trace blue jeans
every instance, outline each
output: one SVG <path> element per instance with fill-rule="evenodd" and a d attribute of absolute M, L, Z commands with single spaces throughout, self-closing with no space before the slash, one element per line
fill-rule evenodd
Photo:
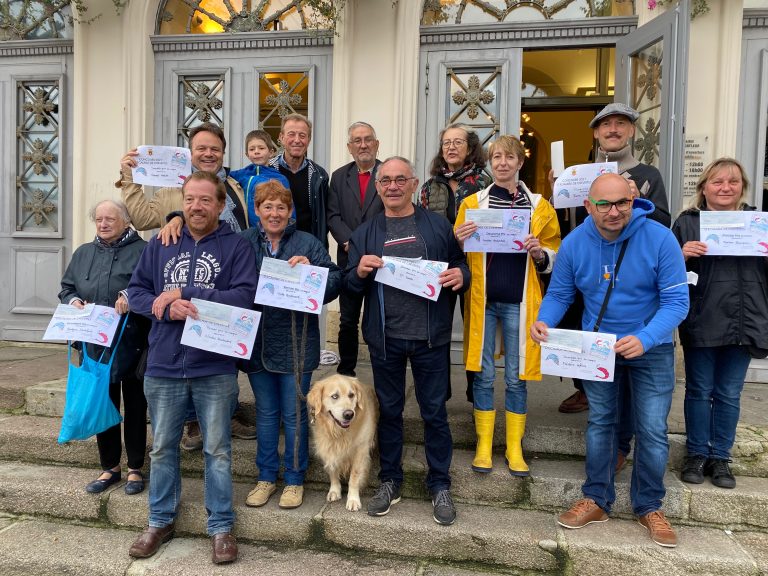
<path fill-rule="evenodd" d="M 209 535 L 231 531 L 235 520 L 232 502 L 231 445 L 231 417 L 238 395 L 237 374 L 185 379 L 145 377 L 144 388 L 150 414 L 153 438 L 149 495 L 149 527 L 164 527 L 175 521 L 181 495 L 180 455 L 179 446 L 189 399 L 192 399 L 203 437 L 205 504 L 208 513 L 207 530 Z"/>
<path fill-rule="evenodd" d="M 732 345 L 715 347 L 684 347 L 686 386 L 684 407 L 687 438 L 687 454 L 709 457 L 717 459 L 729 459 L 734 440 L 740 412 L 740 398 L 751 357 L 745 346 Z"/>
<path fill-rule="evenodd" d="M 301 400 L 298 454 L 295 450 L 296 428 L 296 383 L 294 374 L 279 373 L 264 370 L 248 375 L 256 402 L 257 445 L 256 462 L 259 472 L 259 480 L 274 483 L 277 479 L 280 463 L 278 448 L 281 421 L 285 437 L 284 462 L 284 480 L 287 485 L 303 485 L 305 475 L 308 465 L 308 426 L 306 402 Z M 310 388 L 311 372 L 302 374 L 301 391 L 305 396 Z"/>
<path fill-rule="evenodd" d="M 672 344 L 661 344 L 637 358 L 627 360 L 617 355 L 614 382 L 584 380 L 585 391 L 589 402 L 589 417 L 586 434 L 586 480 L 582 487 L 584 496 L 592 499 L 608 513 L 615 499 L 614 478 L 617 453 L 619 419 L 624 385 L 628 383 L 632 391 L 632 414 L 635 426 L 635 454 L 632 472 L 630 496 L 634 513 L 639 516 L 660 509 L 665 490 L 663 480 L 668 459 L 667 419 L 671 404 L 674 387 L 674 352 Z"/>
<path fill-rule="evenodd" d="M 431 493 L 450 488 L 450 475 L 449 470 L 452 457 L 452 440 L 445 406 L 449 377 L 449 369 L 445 360 L 449 344 L 429 347 L 426 341 L 416 341 L 387 337 L 385 343 L 385 353 L 381 355 L 370 355 L 375 389 L 380 407 L 378 430 L 380 465 L 379 479 L 383 482 L 391 480 L 400 485 L 403 480 L 402 460 L 403 442 L 403 412 L 405 401 L 406 363 L 410 361 L 415 387 L 415 392 L 424 426 L 424 443 L 428 469 L 426 480 L 427 487 Z"/>
<path fill-rule="evenodd" d="M 494 409 L 494 384 L 496 373 L 494 357 L 497 323 L 501 323 L 501 328 L 505 353 L 505 410 L 519 414 L 527 414 L 527 391 L 526 382 L 519 379 L 519 338 L 520 304 L 488 302 L 486 306 L 484 324 L 484 339 L 482 355 L 482 371 L 476 374 L 473 385 L 475 409 L 487 411 Z"/>

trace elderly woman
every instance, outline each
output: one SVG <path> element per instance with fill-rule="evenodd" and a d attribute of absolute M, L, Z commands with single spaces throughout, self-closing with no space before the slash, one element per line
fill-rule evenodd
<path fill-rule="evenodd" d="M 686 380 L 684 411 L 687 435 L 687 458 L 680 477 L 684 482 L 699 484 L 709 475 L 714 486 L 734 489 L 736 481 L 728 465 L 740 412 L 740 397 L 752 353 L 763 358 L 768 352 L 768 267 L 764 256 L 709 256 L 707 245 L 700 239 L 700 215 L 702 211 L 754 211 L 745 201 L 748 185 L 745 170 L 739 162 L 730 158 L 720 158 L 707 166 L 698 181 L 691 208 L 681 213 L 671 228 L 682 247 L 687 269 L 698 274 L 698 284 L 689 286 L 690 308 L 688 316 L 678 328 L 684 353 Z"/>
<path fill-rule="evenodd" d="M 302 504 L 304 476 L 308 465 L 308 430 L 305 397 L 309 389 L 312 372 L 319 365 L 320 341 L 318 315 L 261 305 L 262 315 L 253 354 L 244 369 L 248 374 L 256 402 L 258 440 L 256 462 L 259 472 L 257 484 L 247 497 L 246 504 L 253 507 L 264 506 L 275 491 L 280 462 L 278 444 L 281 422 L 285 437 L 284 462 L 284 489 L 278 504 L 282 508 L 296 508 Z M 260 270 L 265 257 L 286 260 L 291 265 L 308 264 L 329 269 L 323 304 L 337 298 L 341 284 L 341 271 L 333 262 L 324 246 L 311 234 L 297 230 L 295 222 L 290 216 L 293 207 L 291 192 L 275 180 L 257 185 L 255 204 L 260 223 L 242 234 L 253 244 L 256 254 L 257 266 Z"/>
<path fill-rule="evenodd" d="M 468 253 L 468 259 L 472 281 L 465 299 L 464 314 L 464 357 L 467 370 L 478 372 L 474 380 L 474 417 L 478 444 L 471 469 L 483 473 L 491 472 L 492 465 L 492 448 L 495 417 L 493 388 L 495 377 L 494 351 L 497 325 L 501 328 L 505 361 L 506 460 L 511 474 L 517 476 L 529 476 L 529 469 L 523 457 L 521 442 L 524 434 L 527 410 L 527 391 L 525 379 L 540 380 L 540 349 L 528 336 L 531 323 L 535 321 L 542 298 L 541 274 L 550 274 L 560 242 L 560 231 L 555 211 L 547 200 L 529 191 L 525 184 L 517 181 L 517 175 L 524 162 L 524 148 L 519 139 L 512 136 L 502 136 L 489 146 L 489 156 L 495 183 L 466 199 L 461 205 L 455 225 L 455 236 L 461 244 L 478 229 L 474 223 L 466 220 L 466 209 L 510 209 L 531 211 L 530 230 L 524 241 L 525 253 Z"/>
<path fill-rule="evenodd" d="M 113 307 L 121 314 L 128 315 L 122 320 L 126 323 L 121 342 L 109 352 L 116 355 L 112 365 L 109 391 L 112 402 L 119 411 L 121 391 L 124 405 L 123 435 L 127 458 L 128 471 L 125 491 L 128 495 L 143 492 L 144 480 L 141 472 L 144 462 L 146 446 L 146 402 L 143 391 L 143 377 L 136 372 L 148 344 L 149 321 L 141 316 L 130 312 L 125 297 L 121 292 L 127 287 L 132 274 L 146 243 L 130 225 L 131 221 L 124 203 L 106 199 L 95 206 L 90 215 L 96 226 L 95 240 L 79 247 L 74 253 L 61 282 L 62 289 L 58 296 L 61 302 L 81 308 L 88 303 Z M 99 493 L 121 480 L 121 446 L 120 423 L 97 435 L 97 444 L 103 473 L 85 487 L 89 493 Z M 91 357 L 97 357 L 104 348 L 89 343 L 86 350 Z"/>

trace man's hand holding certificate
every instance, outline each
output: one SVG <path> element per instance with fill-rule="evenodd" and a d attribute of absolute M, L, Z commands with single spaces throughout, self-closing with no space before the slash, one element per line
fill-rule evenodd
<path fill-rule="evenodd" d="M 547 342 L 541 342 L 541 372 L 545 374 L 578 378 L 595 381 L 613 382 L 615 363 L 615 357 L 614 346 L 616 342 L 616 335 L 610 334 L 549 328 L 547 332 Z"/>
<path fill-rule="evenodd" d="M 260 312 L 199 299 L 192 298 L 191 303 L 197 310 L 196 319 L 191 316 L 187 316 L 181 341 L 183 345 L 237 358 L 250 359 L 260 319 Z"/>
<path fill-rule="evenodd" d="M 143 145 L 138 147 L 138 155 L 134 158 L 136 165 L 132 170 L 133 182 L 137 184 L 166 187 L 180 187 L 191 173 L 191 153 L 189 149 L 180 147 Z"/>
<path fill-rule="evenodd" d="M 113 308 L 89 304 L 81 308 L 65 304 L 59 304 L 56 309 L 43 337 L 43 340 L 64 340 L 81 341 L 106 346 L 110 346 L 114 337 L 121 316 Z"/>
<path fill-rule="evenodd" d="M 444 262 L 416 259 L 382 256 L 383 266 L 377 270 L 375 280 L 380 283 L 385 284 L 433 301 L 437 301 L 442 287 L 438 280 L 439 275 L 448 268 L 448 264 Z"/>
<path fill-rule="evenodd" d="M 531 213 L 529 209 L 466 209 L 466 222 L 473 222 L 477 228 L 469 237 L 464 240 L 464 252 L 519 253 L 525 252 L 525 238 L 529 234 Z"/>
<path fill-rule="evenodd" d="M 768 256 L 768 213 L 752 211 L 716 211 L 702 210 L 700 214 L 700 238 L 707 246 L 706 255 L 761 256 Z"/>
<path fill-rule="evenodd" d="M 553 195 L 555 208 L 565 208 L 582 206 L 587 198 L 591 184 L 597 177 L 605 173 L 618 173 L 618 166 L 616 162 L 608 162 L 604 163 L 597 163 L 577 165 L 566 168 L 555 181 Z"/>
<path fill-rule="evenodd" d="M 321 313 L 328 276 L 328 268 L 313 266 L 306 264 L 297 264 L 293 267 L 286 261 L 273 258 L 263 258 L 255 299 L 255 303 L 274 307 L 311 313 L 319 315 Z"/>

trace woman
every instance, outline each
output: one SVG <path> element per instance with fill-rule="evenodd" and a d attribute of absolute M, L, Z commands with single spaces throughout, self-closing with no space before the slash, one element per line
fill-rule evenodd
<path fill-rule="evenodd" d="M 707 244 L 700 239 L 700 215 L 702 211 L 754 211 L 745 201 L 748 185 L 745 170 L 738 161 L 730 158 L 720 158 L 707 166 L 698 181 L 692 207 L 680 214 L 672 229 L 682 247 L 687 269 L 698 274 L 697 285 L 690 284 L 690 306 L 688 318 L 678 327 L 684 354 L 686 378 L 684 409 L 687 437 L 687 458 L 680 477 L 684 482 L 699 484 L 709 475 L 713 485 L 724 488 L 735 488 L 736 481 L 728 465 L 740 412 L 740 397 L 752 353 L 763 358 L 768 351 L 768 271 L 765 258 L 756 256 L 708 256 Z"/>
<path fill-rule="evenodd" d="M 472 128 L 460 123 L 452 123 L 441 131 L 439 137 L 440 149 L 432 161 L 430 168 L 430 178 L 423 185 L 420 192 L 420 204 L 425 208 L 442 214 L 454 225 L 461 204 L 467 197 L 487 187 L 492 182 L 484 171 L 486 164 L 485 152 L 477 134 Z M 472 402 L 472 381 L 475 373 L 467 370 L 467 400 Z M 450 309 L 453 314 L 455 308 L 456 293 L 451 293 Z M 464 308 L 464 294 L 460 298 L 462 312 Z M 450 363 L 450 353 L 447 361 Z"/>
<path fill-rule="evenodd" d="M 318 316 L 269 306 L 261 306 L 262 315 L 253 354 L 246 367 L 256 402 L 258 440 L 256 462 L 259 472 L 258 482 L 247 498 L 246 504 L 253 507 L 264 506 L 275 491 L 279 467 L 278 440 L 282 421 L 285 438 L 284 463 L 284 488 L 279 503 L 280 508 L 296 508 L 302 504 L 304 476 L 308 465 L 308 430 L 305 397 L 308 391 L 312 372 L 319 365 L 320 343 Z M 341 271 L 332 261 L 327 251 L 315 237 L 308 233 L 296 230 L 295 221 L 290 217 L 293 206 L 291 192 L 275 180 L 257 185 L 255 204 L 260 223 L 242 234 L 252 242 L 256 253 L 257 266 L 260 270 L 265 257 L 286 260 L 290 265 L 307 264 L 329 268 L 324 298 L 324 304 L 337 297 L 341 286 Z M 300 418 L 297 431 L 297 412 Z"/>
<path fill-rule="evenodd" d="M 122 321 L 126 323 L 122 338 L 116 350 L 109 352 L 116 354 L 111 370 L 109 394 L 113 403 L 119 412 L 121 392 L 124 404 L 123 434 L 127 458 L 128 470 L 125 492 L 130 495 L 142 492 L 144 488 L 144 478 L 141 472 L 146 450 L 146 402 L 143 391 L 143 377 L 136 372 L 148 344 L 147 340 L 150 324 L 144 317 L 129 312 L 128 304 L 122 290 L 126 289 L 146 243 L 130 225 L 130 218 L 124 204 L 118 201 L 106 200 L 97 204 L 89 215 L 96 226 L 96 238 L 91 242 L 80 246 L 74 253 L 61 282 L 62 289 L 58 296 L 61 302 L 81 308 L 88 303 L 113 307 L 121 314 L 126 315 Z M 85 487 L 89 493 L 100 493 L 122 479 L 120 462 L 122 450 L 119 423 L 96 436 L 103 473 Z M 94 359 L 103 351 L 101 346 L 87 344 L 87 352 Z"/>
<path fill-rule="evenodd" d="M 542 296 L 542 284 L 539 276 L 551 272 L 560 242 L 559 226 L 555 212 L 549 202 L 540 195 L 531 193 L 523 183 L 517 181 L 517 174 L 524 162 L 524 147 L 515 136 L 502 136 L 489 146 L 489 156 L 495 183 L 468 198 L 462 203 L 455 225 L 455 236 L 461 244 L 477 230 L 477 225 L 465 219 L 467 209 L 522 209 L 531 211 L 531 228 L 523 243 L 527 253 L 468 253 L 468 259 L 472 280 L 464 308 L 464 357 L 467 370 L 478 372 L 473 382 L 474 416 L 478 444 L 472 466 L 476 472 L 489 473 L 492 467 L 492 448 L 495 417 L 493 390 L 495 375 L 494 355 L 497 324 L 501 326 L 505 356 L 506 459 L 510 473 L 516 476 L 529 476 L 529 469 L 523 457 L 521 442 L 524 434 L 527 410 L 526 378 L 540 380 L 540 350 L 528 337 L 530 325 L 535 321 Z"/>

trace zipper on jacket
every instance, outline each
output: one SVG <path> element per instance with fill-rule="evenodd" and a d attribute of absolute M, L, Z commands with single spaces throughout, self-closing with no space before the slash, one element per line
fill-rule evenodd
<path fill-rule="evenodd" d="M 431 336 L 430 316 L 431 310 L 430 306 L 432 301 L 427 300 L 427 321 L 428 337 L 427 339 L 428 349 L 432 349 Z M 417 225 L 417 231 L 422 242 L 424 246 L 425 255 L 425 259 L 429 261 L 429 252 L 427 244 Z M 415 212 L 414 214 L 414 224 L 416 221 Z M 449 191 L 452 192 L 449 187 Z"/>
<path fill-rule="evenodd" d="M 195 274 L 196 254 L 197 249 L 198 245 L 198 241 L 196 240 L 194 245 L 194 249 L 192 255 L 190 259 L 190 264 L 188 274 L 187 287 L 190 287 Z M 186 371 L 186 348 L 182 348 L 182 373 L 184 378 L 188 377 L 187 376 Z"/>

